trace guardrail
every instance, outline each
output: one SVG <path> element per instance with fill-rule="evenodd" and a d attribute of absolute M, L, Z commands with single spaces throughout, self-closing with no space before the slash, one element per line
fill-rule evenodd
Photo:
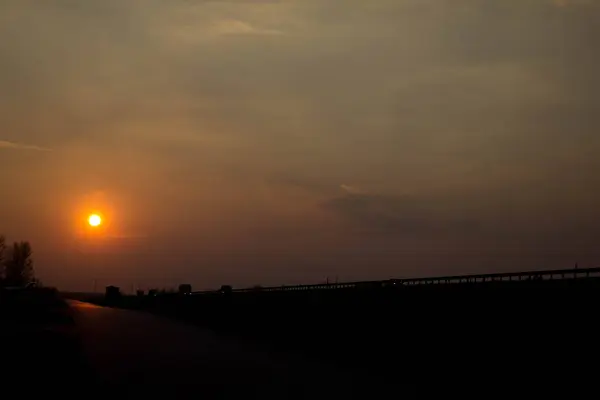
<path fill-rule="evenodd" d="M 510 273 L 502 273 L 444 276 L 437 277 L 409 278 L 393 279 L 377 281 L 368 281 L 337 283 L 330 283 L 306 285 L 298 285 L 233 289 L 230 293 L 275 292 L 308 291 L 372 288 L 428 285 L 459 284 L 497 282 L 523 281 L 540 280 L 560 280 L 594 278 L 600 278 L 600 268 L 592 268 L 580 269 L 577 268 L 573 269 L 547 270 Z M 212 294 L 218 293 L 221 291 L 202 291 L 190 293 L 193 295 Z"/>

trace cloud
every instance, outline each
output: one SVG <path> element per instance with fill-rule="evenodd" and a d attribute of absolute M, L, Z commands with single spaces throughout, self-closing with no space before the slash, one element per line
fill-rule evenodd
<path fill-rule="evenodd" d="M 343 190 L 347 193 L 350 194 L 360 194 L 365 192 L 358 187 L 353 185 L 341 184 L 340 187 Z"/>
<path fill-rule="evenodd" d="M 409 235 L 432 234 L 450 232 L 454 234 L 459 233 L 472 232 L 478 225 L 466 218 L 448 217 L 434 207 L 431 202 L 411 196 L 398 196 L 376 195 L 356 193 L 349 193 L 343 196 L 332 198 L 322 204 L 324 208 L 338 215 L 357 228 L 359 232 L 369 234 L 398 235 Z"/>
<path fill-rule="evenodd" d="M 0 140 L 0 149 L 10 149 L 25 150 L 46 151 L 52 151 L 52 149 L 37 146 L 18 143 L 7 141 Z"/>
<path fill-rule="evenodd" d="M 144 239 L 148 237 L 149 236 L 145 233 L 136 233 L 118 232 L 120 233 L 115 233 L 109 234 L 105 236 L 106 239 L 121 240 L 129 240 Z"/>
<path fill-rule="evenodd" d="M 593 0 L 552 0 L 553 4 L 558 7 L 579 6 L 591 5 L 593 2 Z"/>
<path fill-rule="evenodd" d="M 278 30 L 258 27 L 254 26 L 249 23 L 235 19 L 226 19 L 215 23 L 210 31 L 214 35 L 283 35 L 283 32 Z"/>

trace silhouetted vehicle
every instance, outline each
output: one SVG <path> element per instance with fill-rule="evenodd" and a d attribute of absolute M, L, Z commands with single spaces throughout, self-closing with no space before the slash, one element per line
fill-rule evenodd
<path fill-rule="evenodd" d="M 118 301 L 121 297 L 120 288 L 115 286 L 110 286 L 106 287 L 105 297 L 105 301 L 108 303 L 113 303 Z"/>
<path fill-rule="evenodd" d="M 190 294 L 192 291 L 192 286 L 189 284 L 182 284 L 180 285 L 179 286 L 179 294 L 184 294 L 182 295 Z"/>
<path fill-rule="evenodd" d="M 402 286 L 402 282 L 396 279 L 392 279 L 382 282 L 381 286 L 385 288 L 394 288 Z"/>
<path fill-rule="evenodd" d="M 233 289 L 232 288 L 230 285 L 222 285 L 219 292 L 222 294 L 227 295 L 231 294 Z"/>

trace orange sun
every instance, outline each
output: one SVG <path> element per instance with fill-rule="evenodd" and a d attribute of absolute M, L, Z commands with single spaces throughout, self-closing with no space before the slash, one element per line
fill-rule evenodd
<path fill-rule="evenodd" d="M 99 215 L 95 214 L 93 214 L 88 217 L 88 221 L 89 225 L 93 227 L 97 227 L 101 225 L 102 223 L 102 219 Z"/>

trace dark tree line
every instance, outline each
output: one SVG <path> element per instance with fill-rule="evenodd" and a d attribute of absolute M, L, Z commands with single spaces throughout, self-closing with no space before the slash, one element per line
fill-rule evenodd
<path fill-rule="evenodd" d="M 32 253 L 32 249 L 30 243 L 26 241 L 15 242 L 11 245 L 8 245 L 4 236 L 0 236 L 0 286 L 23 286 L 35 282 Z"/>

